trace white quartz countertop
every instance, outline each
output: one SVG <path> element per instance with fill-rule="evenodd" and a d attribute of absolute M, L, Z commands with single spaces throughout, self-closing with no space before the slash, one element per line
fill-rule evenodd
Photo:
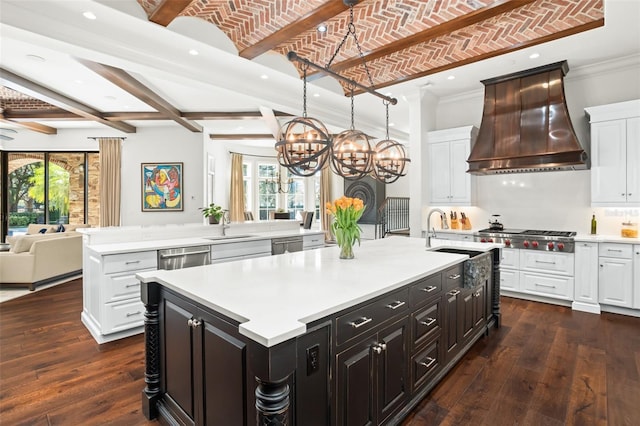
<path fill-rule="evenodd" d="M 588 242 L 610 242 L 617 243 L 636 244 L 640 244 L 640 238 L 628 238 L 622 237 L 618 235 L 604 235 L 598 234 L 594 235 L 588 234 L 579 234 L 575 236 L 575 241 Z"/>
<path fill-rule="evenodd" d="M 468 256 L 464 255 L 427 251 L 423 238 L 392 237 L 383 239 L 368 241 L 354 247 L 355 259 L 347 260 L 339 259 L 339 247 L 335 246 L 319 249 L 170 271 L 162 270 L 136 274 L 142 282 L 157 282 L 209 308 L 240 322 L 239 332 L 265 346 L 270 347 L 305 333 L 307 324 L 383 294 L 463 261 Z M 483 244 L 484 249 L 489 251 L 491 245 Z"/>
<path fill-rule="evenodd" d="M 212 246 L 216 245 L 276 238 L 280 238 L 298 236 L 324 234 L 319 230 L 307 230 L 303 229 L 289 230 L 285 230 L 249 233 L 240 233 L 241 238 L 234 238 L 234 235 L 229 235 L 226 239 L 219 236 L 198 237 L 176 238 L 162 239 L 160 234 L 158 239 L 139 241 L 118 242 L 88 245 L 88 248 L 99 255 L 106 255 L 135 252 L 165 249 L 169 248 L 198 246 L 205 245 Z"/>
<path fill-rule="evenodd" d="M 461 248 L 465 248 L 471 250 L 484 251 L 488 251 L 494 248 L 503 248 L 505 244 L 493 243 L 472 242 L 460 240 L 450 240 L 434 238 L 431 238 L 431 248 L 446 247 Z"/>

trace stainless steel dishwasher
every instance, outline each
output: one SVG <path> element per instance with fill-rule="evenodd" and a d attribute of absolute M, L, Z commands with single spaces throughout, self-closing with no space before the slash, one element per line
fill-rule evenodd
<path fill-rule="evenodd" d="M 296 237 L 276 238 L 272 238 L 272 255 L 282 254 L 286 252 L 295 252 L 303 250 L 303 240 L 302 236 L 294 236 Z"/>
<path fill-rule="evenodd" d="M 167 270 L 180 269 L 196 266 L 207 265 L 211 263 L 210 246 L 193 246 L 158 250 L 158 268 Z"/>

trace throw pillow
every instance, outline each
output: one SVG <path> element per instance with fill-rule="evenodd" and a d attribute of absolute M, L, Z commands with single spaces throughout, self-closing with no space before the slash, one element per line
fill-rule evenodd
<path fill-rule="evenodd" d="M 48 228 L 43 228 L 38 231 L 41 234 L 45 234 L 48 230 Z"/>
<path fill-rule="evenodd" d="M 56 232 L 65 232 L 65 226 L 64 228 L 63 224 L 59 224 L 58 229 L 57 227 Z"/>

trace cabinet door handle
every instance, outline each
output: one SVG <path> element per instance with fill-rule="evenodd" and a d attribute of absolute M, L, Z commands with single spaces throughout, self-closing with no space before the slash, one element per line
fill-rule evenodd
<path fill-rule="evenodd" d="M 474 294 L 473 292 L 473 297 L 477 297 L 476 298 L 480 296 L 480 292 L 475 292 Z"/>
<path fill-rule="evenodd" d="M 141 286 L 140 285 L 140 284 L 138 281 L 137 283 L 132 284 L 128 284 L 124 287 L 128 288 Z"/>
<path fill-rule="evenodd" d="M 557 263 L 554 261 L 547 261 L 535 260 L 535 263 L 547 264 L 551 264 L 555 265 Z"/>
<path fill-rule="evenodd" d="M 460 290 L 453 290 L 447 293 L 447 294 L 451 296 L 458 296 L 456 295 L 460 294 Z"/>
<path fill-rule="evenodd" d="M 459 274 L 453 274 L 455 275 L 451 275 L 447 277 L 452 280 L 456 280 L 460 278 L 462 276 Z"/>
<path fill-rule="evenodd" d="M 431 292 L 438 288 L 435 286 L 428 286 L 428 287 L 421 289 L 421 291 L 426 292 Z"/>
<path fill-rule="evenodd" d="M 620 249 L 607 249 L 607 251 L 612 252 L 622 252 L 622 250 Z"/>
<path fill-rule="evenodd" d="M 372 346 L 372 350 L 377 354 L 381 354 L 382 352 L 382 351 L 386 350 L 386 344 L 382 343 L 379 343 Z"/>
<path fill-rule="evenodd" d="M 430 326 L 437 321 L 436 320 L 435 318 L 428 318 L 428 320 L 426 321 L 420 321 L 420 324 L 426 326 Z"/>
<path fill-rule="evenodd" d="M 350 325 L 354 328 L 359 328 L 364 325 L 372 321 L 372 318 L 369 318 L 363 317 L 359 319 L 350 323 Z"/>
<path fill-rule="evenodd" d="M 201 325 L 201 321 L 198 320 L 194 318 L 190 318 L 187 323 L 188 325 L 189 326 L 195 329 Z"/>
<path fill-rule="evenodd" d="M 136 311 L 138 312 L 131 313 L 127 313 L 126 316 L 126 317 L 130 317 L 139 315 L 143 312 L 139 311 Z"/>
<path fill-rule="evenodd" d="M 127 261 L 126 260 L 125 265 L 136 264 L 140 263 L 140 260 L 136 260 L 134 261 Z"/>
<path fill-rule="evenodd" d="M 386 305 L 386 307 L 392 309 L 390 310 L 394 310 L 406 304 L 405 303 L 404 301 L 396 301 L 391 304 Z"/>
<path fill-rule="evenodd" d="M 426 356 L 425 361 L 420 362 L 419 364 L 427 368 L 427 369 L 431 367 L 436 361 L 436 359 L 435 358 L 427 357 Z"/>

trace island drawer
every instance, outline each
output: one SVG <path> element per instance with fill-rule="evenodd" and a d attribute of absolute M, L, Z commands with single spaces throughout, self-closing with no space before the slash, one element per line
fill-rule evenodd
<path fill-rule="evenodd" d="M 439 273 L 420 280 L 410 287 L 410 302 L 412 308 L 420 305 L 426 301 L 431 299 L 439 295 L 442 289 L 442 274 Z"/>
<path fill-rule="evenodd" d="M 429 305 L 412 314 L 412 327 L 411 325 L 413 348 L 417 347 L 439 333 L 441 328 L 441 313 L 440 309 L 441 305 L 441 299 L 438 299 Z"/>
<path fill-rule="evenodd" d="M 443 286 L 446 292 L 447 291 L 454 289 L 458 287 L 462 288 L 464 284 L 463 273 L 463 262 L 442 272 L 443 280 Z"/>
<path fill-rule="evenodd" d="M 440 349 L 440 339 L 436 339 L 431 343 L 422 351 L 412 357 L 411 364 L 411 388 L 413 394 L 426 384 L 442 367 L 442 357 Z"/>
<path fill-rule="evenodd" d="M 153 269 L 157 268 L 157 251 L 146 251 L 144 252 L 138 252 L 118 254 L 104 256 L 103 265 L 103 270 L 105 274 L 115 273 L 129 271 L 136 271 L 144 269 Z"/>
<path fill-rule="evenodd" d="M 407 288 L 397 291 L 378 300 L 340 316 L 337 318 L 336 337 L 337 344 L 339 345 L 381 324 L 387 320 L 398 315 L 407 315 L 409 307 L 409 291 Z"/>

